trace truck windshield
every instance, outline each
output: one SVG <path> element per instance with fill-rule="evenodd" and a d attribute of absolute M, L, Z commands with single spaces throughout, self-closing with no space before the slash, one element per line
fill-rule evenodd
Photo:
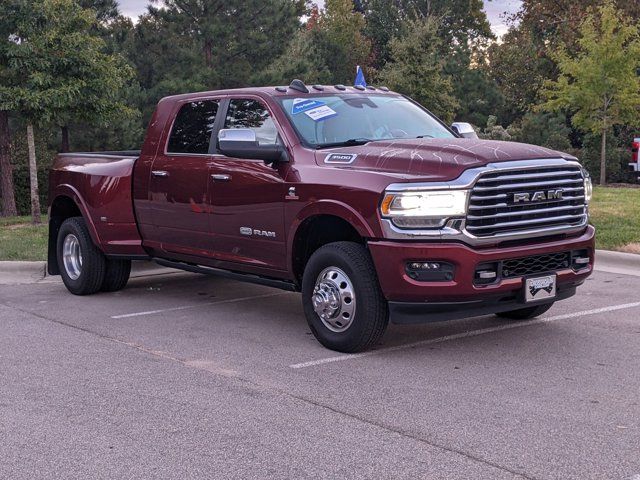
<path fill-rule="evenodd" d="M 448 130 L 434 117 L 410 101 L 401 96 L 381 95 L 347 94 L 345 95 L 328 95 L 308 96 L 297 98 L 285 98 L 280 100 L 283 109 L 304 143 L 314 148 L 364 144 L 370 141 L 415 138 L 454 138 L 453 134 Z"/>

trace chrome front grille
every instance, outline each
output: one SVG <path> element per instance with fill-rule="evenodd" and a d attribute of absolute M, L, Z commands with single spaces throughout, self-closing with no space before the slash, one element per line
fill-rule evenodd
<path fill-rule="evenodd" d="M 563 165 L 524 167 L 520 169 L 493 170 L 480 174 L 471 191 L 465 230 L 471 235 L 477 237 L 487 237 L 520 235 L 529 233 L 538 235 L 546 232 L 557 233 L 587 224 L 587 211 L 585 205 L 584 181 L 581 169 L 578 165 L 567 163 Z"/>

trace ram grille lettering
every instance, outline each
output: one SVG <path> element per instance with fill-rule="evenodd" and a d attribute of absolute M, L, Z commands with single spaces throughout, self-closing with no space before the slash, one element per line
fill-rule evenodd
<path fill-rule="evenodd" d="M 537 191 L 532 193 L 528 192 L 517 192 L 513 194 L 513 203 L 521 203 L 536 202 L 554 200 L 563 200 L 563 189 L 553 189 L 555 190 L 541 191 Z"/>

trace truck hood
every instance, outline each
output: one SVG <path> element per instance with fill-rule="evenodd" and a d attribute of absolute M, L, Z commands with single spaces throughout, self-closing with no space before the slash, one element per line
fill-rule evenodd
<path fill-rule="evenodd" d="M 455 138 L 453 139 L 401 139 L 390 141 L 374 141 L 362 146 L 342 147 L 316 151 L 316 160 L 319 166 L 363 170 L 400 175 L 408 180 L 419 179 L 425 181 L 448 181 L 457 178 L 464 170 L 492 163 L 519 160 L 562 158 L 575 161 L 575 157 L 556 151 L 541 147 L 515 142 Z M 332 157 L 332 163 L 326 162 L 330 154 L 345 154 L 345 157 Z M 356 155 L 355 159 L 348 163 L 350 155 Z"/>

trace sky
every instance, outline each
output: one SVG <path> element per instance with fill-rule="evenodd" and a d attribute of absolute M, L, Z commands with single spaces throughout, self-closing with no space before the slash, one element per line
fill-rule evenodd
<path fill-rule="evenodd" d="M 506 24 L 505 13 L 510 14 L 514 13 L 520 8 L 521 0 L 484 0 L 485 10 L 492 27 L 493 32 L 498 36 L 504 35 L 509 27 Z M 135 19 L 138 16 L 146 11 L 148 0 L 119 0 L 120 9 L 122 13 Z M 316 2 L 322 6 L 325 0 L 320 0 Z"/>

